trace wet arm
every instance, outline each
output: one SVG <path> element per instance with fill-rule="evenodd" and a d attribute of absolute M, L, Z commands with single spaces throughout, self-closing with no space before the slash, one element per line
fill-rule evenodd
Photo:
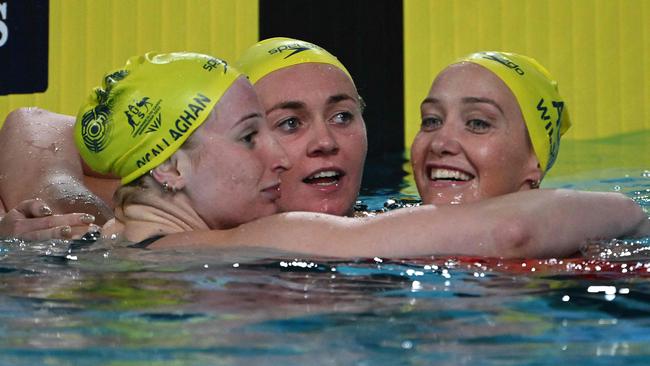
<path fill-rule="evenodd" d="M 22 108 L 11 112 L 0 132 L 0 196 L 4 202 L 5 207 L 14 207 L 25 200 L 37 197 L 43 199 L 56 213 L 84 212 L 94 215 L 100 224 L 112 216 L 112 210 L 101 197 L 110 197 L 109 187 L 97 185 L 93 182 L 87 187 L 82 164 L 72 138 L 74 118 L 35 108 Z"/>
<path fill-rule="evenodd" d="M 169 236 L 156 242 L 153 247 L 169 247 L 188 246 L 203 247 L 234 245 L 247 246 L 261 246 L 293 252 L 338 257 L 400 257 L 424 255 L 457 254 L 512 258 L 533 257 L 563 257 L 576 253 L 582 243 L 589 239 L 619 237 L 629 235 L 648 235 L 642 228 L 647 219 L 640 207 L 629 199 L 619 194 L 569 191 L 565 190 L 535 190 L 508 195 L 467 205 L 438 207 L 426 206 L 396 210 L 373 218 L 357 219 L 302 212 L 282 214 L 260 219 L 227 231 L 191 232 Z"/>

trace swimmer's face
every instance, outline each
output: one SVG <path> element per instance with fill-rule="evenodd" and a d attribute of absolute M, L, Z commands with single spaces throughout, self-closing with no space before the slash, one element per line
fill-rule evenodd
<path fill-rule="evenodd" d="M 359 192 L 367 147 L 366 131 L 356 88 L 344 72 L 330 65 L 313 63 L 306 63 L 274 71 L 259 80 L 255 86 L 265 111 L 270 128 L 287 152 L 293 168 L 282 174 L 281 197 L 278 202 L 281 211 L 308 211 L 344 215 L 350 214 Z"/>
<path fill-rule="evenodd" d="M 521 111 L 514 95 L 502 80 L 488 70 L 476 64 L 462 63 L 450 66 L 436 78 L 428 95 L 421 105 L 421 128 L 412 145 L 411 157 L 416 184 L 424 203 L 443 204 L 470 202 L 530 188 L 532 182 L 541 179 L 541 173 L 529 139 Z"/>
<path fill-rule="evenodd" d="M 217 104 L 205 123 L 192 136 L 199 135 L 190 143 L 198 145 L 194 150 L 190 149 L 188 154 L 190 167 L 185 176 L 186 185 L 184 189 L 196 211 L 211 229 L 230 228 L 257 218 L 273 214 L 277 211 L 276 201 L 279 197 L 280 173 L 290 167 L 286 154 L 269 130 L 258 98 L 249 82 L 244 78 L 240 78 L 234 83 Z"/>

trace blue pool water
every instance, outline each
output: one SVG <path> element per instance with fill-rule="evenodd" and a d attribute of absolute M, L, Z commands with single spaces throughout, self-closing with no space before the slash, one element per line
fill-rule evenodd
<path fill-rule="evenodd" d="M 24 243 L 14 239 L 0 242 L 0 365 L 277 365 L 281 364 L 348 365 L 617 365 L 650 364 L 650 244 L 647 240 L 595 243 L 584 250 L 585 258 L 518 261 L 459 257 L 426 257 L 402 259 L 371 258 L 348 262 L 286 256 L 275 253 L 263 253 L 267 259 L 252 259 L 252 253 L 233 251 L 194 254 L 104 248 L 68 254 L 66 242 Z M 549 176 L 544 186 L 623 192 L 650 210 L 650 164 L 642 158 L 622 164 L 602 162 L 586 154 L 568 155 L 555 176 Z M 398 205 L 413 198 L 414 189 L 401 171 L 373 172 L 360 200 L 371 209 Z M 609 142 L 602 140 L 579 146 L 577 150 L 591 149 L 607 153 Z M 647 145 L 628 146 L 632 156 Z M 400 178 L 384 184 L 382 174 Z"/>

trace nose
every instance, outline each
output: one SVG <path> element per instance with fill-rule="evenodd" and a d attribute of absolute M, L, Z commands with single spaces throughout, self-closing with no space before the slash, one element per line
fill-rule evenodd
<path fill-rule="evenodd" d="M 445 123 L 441 128 L 433 132 L 430 145 L 430 151 L 437 156 L 454 155 L 459 154 L 461 150 L 461 145 L 458 139 L 458 136 L 453 125 L 449 123 Z"/>
<path fill-rule="evenodd" d="M 331 155 L 336 154 L 339 150 L 339 145 L 333 133 L 325 121 L 316 121 L 310 125 L 310 132 L 311 136 L 307 146 L 307 156 Z"/>
<path fill-rule="evenodd" d="M 292 165 L 285 150 L 273 136 L 268 136 L 267 149 L 262 153 L 267 157 L 267 161 L 269 161 L 271 170 L 275 172 L 281 173 L 290 169 L 291 169 Z"/>

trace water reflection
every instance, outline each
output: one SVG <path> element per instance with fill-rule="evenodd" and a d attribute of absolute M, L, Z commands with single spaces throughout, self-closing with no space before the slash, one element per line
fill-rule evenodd
<path fill-rule="evenodd" d="M 578 258 L 540 260 L 506 260 L 470 257 L 367 258 L 349 262 L 327 258 L 303 258 L 271 251 L 154 251 L 120 248 L 71 247 L 66 241 L 27 243 L 15 240 L 0 241 L 0 345 L 3 353 L 2 364 L 94 364 L 109 361 L 128 364 L 278 364 L 429 364 L 433 361 L 443 365 L 523 363 L 552 364 L 571 359 L 587 364 L 609 362 L 614 358 L 631 362 L 646 360 L 650 351 L 650 274 L 649 239 L 631 241 L 621 240 L 588 243 Z M 650 189 L 644 171 L 634 171 L 620 179 L 573 182 L 579 188 L 619 187 L 647 208 Z M 402 196 L 393 189 L 390 194 L 375 196 L 371 202 L 361 200 L 359 209 L 369 215 L 420 203 L 411 196 Z"/>

